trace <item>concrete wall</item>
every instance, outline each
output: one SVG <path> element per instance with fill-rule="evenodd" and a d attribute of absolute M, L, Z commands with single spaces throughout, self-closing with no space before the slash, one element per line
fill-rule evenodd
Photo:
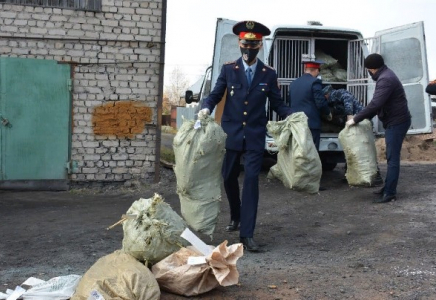
<path fill-rule="evenodd" d="M 72 181 L 121 181 L 128 185 L 135 181 L 152 181 L 155 172 L 157 107 L 159 97 L 161 38 L 162 0 L 137 1 L 123 0 L 102 0 L 102 12 L 90 12 L 67 9 L 0 4 L 0 56 L 54 60 L 71 64 L 73 81 L 72 102 L 73 114 L 71 159 L 78 162 L 78 170 L 69 176 Z"/>

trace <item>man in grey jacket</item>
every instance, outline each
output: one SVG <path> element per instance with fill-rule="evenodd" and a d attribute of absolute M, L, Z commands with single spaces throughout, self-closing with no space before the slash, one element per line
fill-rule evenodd
<path fill-rule="evenodd" d="M 385 65 L 383 57 L 379 54 L 374 53 L 365 58 L 364 64 L 373 80 L 377 81 L 372 99 L 366 107 L 352 118 L 346 122 L 346 126 L 351 126 L 365 119 L 372 119 L 376 114 L 382 123 L 385 130 L 386 153 L 387 163 L 387 171 L 384 188 L 374 193 L 382 196 L 372 202 L 377 203 L 385 203 L 396 199 L 396 190 L 398 182 L 400 170 L 400 156 L 403 141 L 408 130 L 411 125 L 411 115 L 408 106 L 405 92 L 402 84 L 394 72 Z"/>

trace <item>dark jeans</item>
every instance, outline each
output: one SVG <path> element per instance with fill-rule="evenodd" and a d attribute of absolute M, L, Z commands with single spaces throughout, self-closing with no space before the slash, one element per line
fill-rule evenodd
<path fill-rule="evenodd" d="M 396 190 L 398 182 L 400 171 L 400 159 L 402 144 L 406 134 L 411 124 L 410 118 L 409 120 L 400 124 L 389 126 L 385 129 L 386 154 L 387 164 L 387 172 L 385 180 L 384 191 L 384 195 L 396 195 Z"/>

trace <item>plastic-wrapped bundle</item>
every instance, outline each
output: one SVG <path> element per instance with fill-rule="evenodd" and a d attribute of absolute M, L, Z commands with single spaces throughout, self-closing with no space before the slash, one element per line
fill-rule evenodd
<path fill-rule="evenodd" d="M 307 117 L 302 111 L 288 116 L 285 120 L 276 122 L 270 121 L 267 125 L 268 132 L 274 138 L 275 142 L 279 149 L 277 156 L 277 164 L 271 168 L 267 178 L 277 178 L 282 181 L 286 187 L 294 190 L 303 191 L 310 193 L 318 193 L 320 181 L 322 174 L 322 165 L 309 128 L 307 122 Z"/>
<path fill-rule="evenodd" d="M 225 147 L 226 135 L 222 128 L 216 123 L 212 117 L 208 117 L 197 121 L 195 128 L 194 127 L 195 121 L 183 119 L 183 123 L 173 141 L 173 147 L 175 155 L 175 173 L 177 181 L 177 192 L 179 196 L 181 205 L 181 213 L 187 224 L 195 230 L 202 233 L 212 236 L 217 222 L 220 210 L 222 178 L 221 173 L 222 164 L 225 152 Z"/>

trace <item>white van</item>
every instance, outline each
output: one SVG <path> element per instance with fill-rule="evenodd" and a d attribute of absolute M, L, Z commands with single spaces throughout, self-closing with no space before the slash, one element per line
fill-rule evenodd
<path fill-rule="evenodd" d="M 412 115 L 412 124 L 408 134 L 432 133 L 432 119 L 431 100 L 425 89 L 429 81 L 427 65 L 427 57 L 423 22 L 410 24 L 377 32 L 373 38 L 363 38 L 362 34 L 357 30 L 322 26 L 321 24 L 300 26 L 286 25 L 272 27 L 272 35 L 264 40 L 264 46 L 259 53 L 258 57 L 277 71 L 278 77 L 278 83 L 281 88 L 283 100 L 288 104 L 288 96 L 289 84 L 303 73 L 302 59 L 315 59 L 324 61 L 321 71 L 323 85 L 331 84 L 335 89 L 342 88 L 349 90 L 364 106 L 371 100 L 375 85 L 363 65 L 364 58 L 371 53 L 378 53 L 382 55 L 386 65 L 394 71 L 403 84 L 407 96 L 409 108 Z M 205 82 L 198 98 L 199 102 L 206 97 L 214 87 L 222 66 L 225 62 L 232 61 L 240 57 L 240 51 L 238 46 L 238 37 L 232 33 L 232 26 L 238 22 L 226 19 L 218 19 L 216 33 L 212 66 L 205 76 Z M 343 151 L 338 139 L 338 133 L 343 127 L 326 123 L 322 127 L 320 146 L 320 156 L 324 170 L 333 170 L 338 162 L 345 162 Z M 272 138 L 268 134 L 265 138 L 265 147 L 266 153 L 272 154 L 276 153 L 277 149 Z M 214 111 L 216 121 L 220 124 L 221 114 L 226 99 L 222 100 Z M 383 136 L 384 131 L 376 116 L 373 120 L 375 135 Z M 268 107 L 267 112 L 269 120 L 276 121 L 280 118 Z M 186 100 L 191 97 L 188 91 Z"/>

